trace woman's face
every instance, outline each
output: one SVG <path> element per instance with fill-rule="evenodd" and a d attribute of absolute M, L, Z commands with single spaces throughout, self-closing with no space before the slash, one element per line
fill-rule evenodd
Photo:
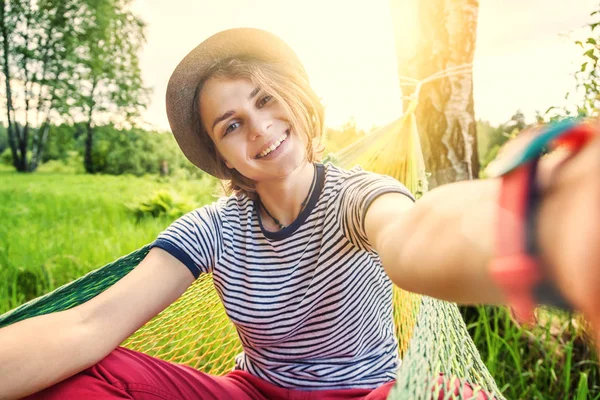
<path fill-rule="evenodd" d="M 288 117 L 281 106 L 274 98 L 248 80 L 242 79 L 211 78 L 204 85 L 200 94 L 200 116 L 206 130 L 229 168 L 235 169 L 244 176 L 257 182 L 261 182 L 284 177 L 301 166 L 306 158 L 306 144 L 297 133 L 292 131 Z"/>

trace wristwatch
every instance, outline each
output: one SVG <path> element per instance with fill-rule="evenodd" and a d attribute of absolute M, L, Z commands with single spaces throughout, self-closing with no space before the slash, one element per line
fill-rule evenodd
<path fill-rule="evenodd" d="M 560 293 L 549 277 L 538 247 L 536 227 L 542 195 L 536 173 L 539 161 L 545 152 L 561 146 L 567 146 L 573 155 L 582 149 L 597 133 L 588 121 L 581 119 L 567 119 L 556 123 L 522 132 L 517 138 L 508 142 L 495 161 L 491 163 L 486 170 L 487 176 L 501 178 L 501 187 L 498 202 L 499 207 L 497 212 L 495 254 L 489 266 L 489 271 L 493 280 L 503 290 L 516 318 L 523 322 L 532 322 L 534 309 L 537 304 L 549 305 L 571 311 L 571 307 Z"/>

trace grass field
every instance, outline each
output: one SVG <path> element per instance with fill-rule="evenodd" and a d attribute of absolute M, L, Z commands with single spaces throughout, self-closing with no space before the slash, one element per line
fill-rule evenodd
<path fill-rule="evenodd" d="M 154 239 L 173 219 L 168 217 L 138 219 L 127 209 L 126 204 L 135 203 L 161 190 L 172 190 L 198 204 L 205 204 L 214 199 L 215 185 L 211 180 L 162 182 L 155 177 L 99 176 L 42 173 L 28 174 L 17 174 L 7 169 L 0 169 L 0 314 L 53 289 L 140 247 Z M 507 399 L 600 399 L 600 377 L 596 358 L 585 340 L 585 325 L 569 316 L 546 312 L 541 314 L 544 323 L 540 326 L 527 330 L 517 326 L 503 309 L 489 307 L 463 308 L 467 324 L 485 362 Z"/>
<path fill-rule="evenodd" d="M 0 314 L 28 300 L 72 280 L 152 241 L 160 231 L 167 227 L 172 220 L 165 218 L 149 218 L 137 220 L 125 205 L 145 198 L 159 190 L 174 190 L 200 204 L 211 202 L 214 185 L 207 181 L 169 183 L 150 178 L 49 174 L 39 173 L 27 175 L 19 175 L 5 170 L 0 173 Z"/>

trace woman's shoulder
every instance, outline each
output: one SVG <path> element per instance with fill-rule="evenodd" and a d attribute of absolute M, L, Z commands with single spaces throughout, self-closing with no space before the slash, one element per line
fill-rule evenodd
<path fill-rule="evenodd" d="M 328 175 L 330 176 L 329 183 L 330 190 L 332 190 L 340 195 L 349 192 L 356 193 L 361 196 L 377 192 L 398 192 L 408 195 L 414 202 L 414 197 L 404 185 L 396 179 L 390 176 L 366 170 L 357 165 L 349 169 L 345 169 L 327 162 L 326 166 Z"/>
<path fill-rule="evenodd" d="M 324 163 L 324 165 L 326 176 L 334 180 L 344 180 L 354 175 L 359 174 L 366 171 L 361 167 L 357 165 L 349 169 L 338 166 L 330 162 Z"/>
<path fill-rule="evenodd" d="M 391 177 L 373 172 L 365 170 L 359 165 L 354 166 L 348 169 L 340 167 L 329 162 L 323 165 L 325 165 L 326 174 L 331 182 L 335 184 L 342 184 L 357 180 L 357 179 L 380 180 L 394 179 Z"/>
<path fill-rule="evenodd" d="M 242 195 L 238 196 L 234 195 L 224 196 L 218 198 L 211 203 L 199 207 L 192 211 L 193 213 L 206 214 L 206 213 L 211 214 L 225 215 L 233 213 L 242 213 L 252 209 L 253 205 L 253 201 L 246 196 Z"/>

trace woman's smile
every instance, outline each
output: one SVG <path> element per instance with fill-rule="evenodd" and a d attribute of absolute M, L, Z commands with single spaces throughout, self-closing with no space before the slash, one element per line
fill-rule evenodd
<path fill-rule="evenodd" d="M 269 160 L 274 158 L 284 150 L 286 142 L 289 136 L 289 129 L 282 135 L 273 141 L 264 148 L 255 158 L 260 159 Z"/>

